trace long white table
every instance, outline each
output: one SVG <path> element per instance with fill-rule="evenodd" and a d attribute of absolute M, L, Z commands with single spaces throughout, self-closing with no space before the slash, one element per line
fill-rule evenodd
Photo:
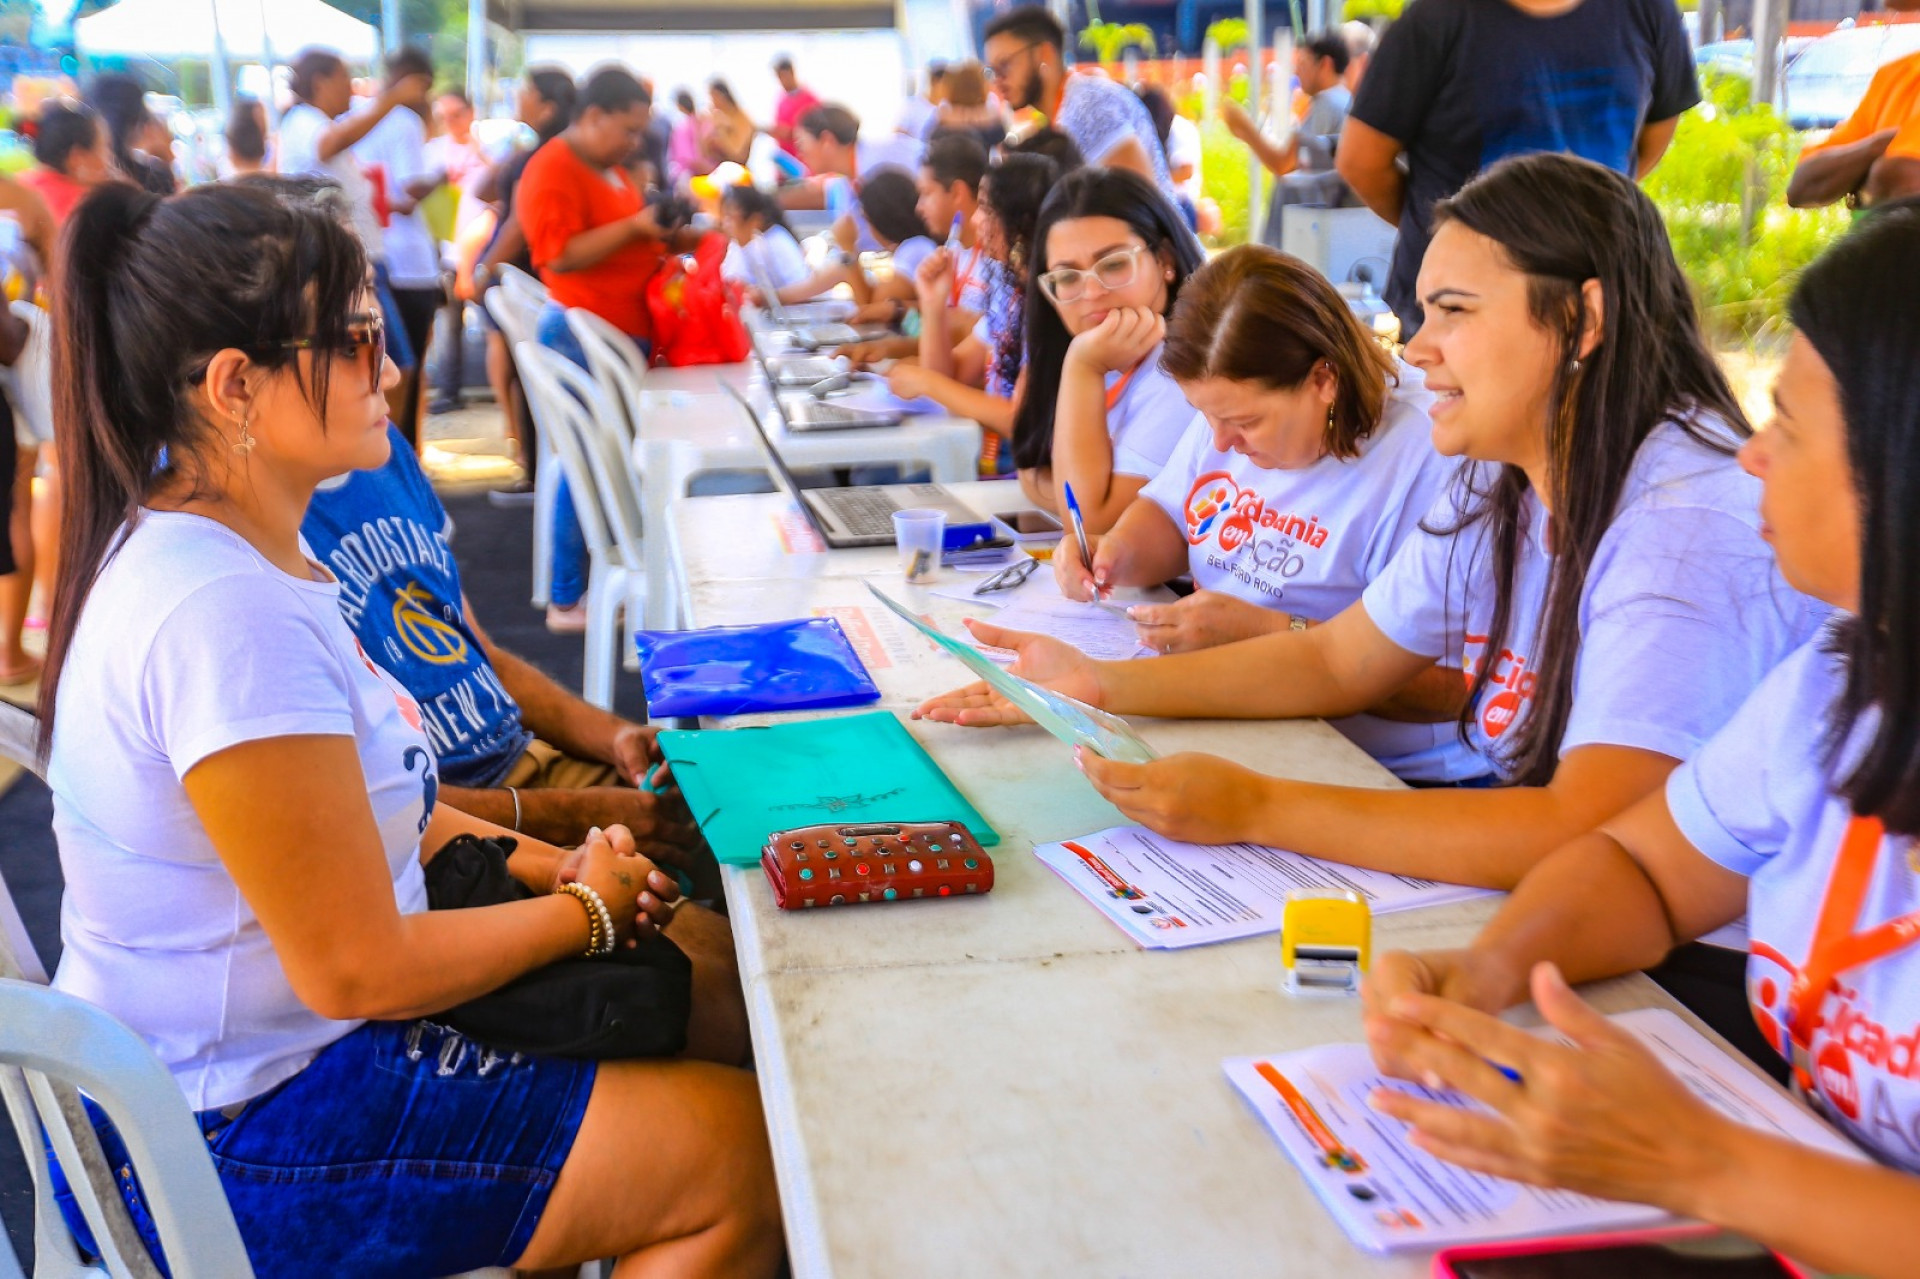
<path fill-rule="evenodd" d="M 797 469 L 892 463 L 929 469 L 935 481 L 968 481 L 975 473 L 981 438 L 979 426 L 970 420 L 938 415 L 910 416 L 897 427 L 788 434 L 768 409 L 765 390 L 752 363 L 650 370 L 642 385 L 640 417 L 631 460 L 641 477 L 647 582 L 646 624 L 652 629 L 673 626 L 677 590 L 671 578 L 667 511 L 672 501 L 685 496 L 694 477 L 704 472 L 764 469 L 765 455 L 743 411 L 721 385 L 729 383 L 749 395 L 786 463 Z"/>
<path fill-rule="evenodd" d="M 1122 820 L 1073 768 L 1068 750 L 1036 728 L 984 731 L 908 720 L 910 730 L 1001 835 L 990 897 L 789 914 L 778 911 L 758 868 L 728 868 L 725 877 L 795 1274 L 846 1279 L 953 1276 L 1424 1276 L 1428 1257 L 1371 1258 L 1349 1242 L 1223 1077 L 1223 1058 L 1361 1038 L 1357 1001 L 1295 1001 L 1279 993 L 1278 941 L 1270 937 L 1179 952 L 1141 951 L 1029 853 L 1034 844 L 1091 833 Z M 797 518 L 784 496 L 679 500 L 669 517 L 687 619 L 703 627 L 833 612 L 862 646 L 886 707 L 899 713 L 969 677 L 963 668 L 892 618 L 864 589 L 867 577 L 953 632 L 961 615 L 989 611 L 903 585 L 892 551 L 788 552 L 777 535 Z M 1392 787 L 1400 783 L 1323 723 L 1136 721 L 1159 751 L 1206 750 L 1274 774 L 1346 785 Z M 1487 899 L 1377 919 L 1375 949 L 1462 945 L 1494 909 Z M 1638 975 L 1600 984 L 1586 992 L 1606 1010 L 1674 1004 Z M 985 515 L 1007 500 L 1005 484 L 951 486 Z"/>

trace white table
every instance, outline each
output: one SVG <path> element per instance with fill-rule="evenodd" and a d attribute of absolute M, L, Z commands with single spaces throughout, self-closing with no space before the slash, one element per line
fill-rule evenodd
<path fill-rule="evenodd" d="M 1000 834 L 994 892 L 986 898 L 784 915 L 757 868 L 728 868 L 725 879 L 796 1276 L 906 1276 L 1424 1276 L 1428 1257 L 1370 1258 L 1351 1244 L 1221 1075 L 1223 1058 L 1361 1038 L 1357 1001 L 1293 1001 L 1278 993 L 1278 943 L 1270 937 L 1182 952 L 1142 952 L 1030 854 L 1032 845 L 1117 825 L 1120 817 L 1073 769 L 1067 750 L 1036 728 L 984 731 L 909 721 L 909 728 Z M 886 708 L 899 712 L 967 678 L 964 669 L 892 618 L 864 589 L 866 576 L 950 630 L 974 607 L 905 586 L 887 550 L 786 554 L 773 534 L 791 503 L 769 495 L 679 500 L 669 517 L 684 574 L 683 611 L 696 626 L 761 621 L 832 609 L 885 655 L 871 666 Z M 1275 774 L 1349 785 L 1391 787 L 1400 783 L 1323 723 L 1140 721 L 1135 726 L 1161 751 L 1204 749 Z M 1376 920 L 1375 949 L 1461 945 L 1493 911 L 1488 899 Z M 1604 1009 L 1674 1005 L 1650 981 L 1635 975 L 1588 991 Z M 1003 499 L 1003 486 L 967 483 L 954 492 L 984 512 Z"/>
<path fill-rule="evenodd" d="M 667 507 L 685 495 L 694 476 L 707 471 L 764 469 L 765 456 L 750 423 L 721 383 L 734 385 L 749 395 L 783 458 L 795 469 L 892 463 L 929 469 L 937 482 L 966 481 L 976 474 L 981 439 L 979 426 L 970 420 L 936 415 L 909 416 L 897 427 L 788 434 L 770 411 L 754 365 L 743 364 L 650 370 L 642 385 L 640 417 L 631 460 L 641 477 L 647 583 L 646 624 L 655 629 L 673 626 L 677 585 L 670 577 L 672 560 L 667 551 Z"/>

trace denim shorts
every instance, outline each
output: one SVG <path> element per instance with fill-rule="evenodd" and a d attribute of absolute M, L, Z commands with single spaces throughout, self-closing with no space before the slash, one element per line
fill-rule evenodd
<path fill-rule="evenodd" d="M 263 1279 L 335 1279 L 425 1279 L 511 1264 L 525 1251 L 575 1138 L 595 1080 L 595 1063 L 493 1052 L 431 1022 L 366 1024 L 324 1049 L 307 1068 L 230 1116 L 221 1109 L 196 1115 L 255 1271 Z M 167 1267 L 124 1144 L 100 1111 L 88 1104 L 135 1223 L 164 1273 Z M 57 1197 L 83 1248 L 92 1242 L 56 1167 Z"/>

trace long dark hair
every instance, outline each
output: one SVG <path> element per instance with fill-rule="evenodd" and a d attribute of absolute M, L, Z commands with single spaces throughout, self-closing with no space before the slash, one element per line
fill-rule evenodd
<path fill-rule="evenodd" d="M 317 349 L 344 346 L 350 312 L 365 287 L 367 260 L 358 240 L 338 216 L 299 185 L 260 177 L 246 182 L 209 184 L 166 199 L 121 182 L 104 184 L 83 200 L 65 225 L 53 314 L 52 381 L 56 435 L 61 451 L 65 513 L 39 710 L 42 756 L 50 748 L 60 673 L 92 583 L 110 556 L 119 529 L 138 520 L 141 507 L 158 488 L 178 480 L 201 483 L 196 457 L 210 431 L 193 402 L 193 385 L 206 360 L 225 348 L 240 349 L 263 368 L 297 367 L 296 354 L 279 343 L 310 337 Z M 325 411 L 330 360 L 318 359 L 300 386 L 317 413 Z"/>
<path fill-rule="evenodd" d="M 780 228 L 792 236 L 792 230 L 784 215 L 784 210 L 775 197 L 751 185 L 732 185 L 725 188 L 721 197 L 722 204 L 732 207 L 737 215 L 748 220 L 759 220 L 764 231 Z"/>
<path fill-rule="evenodd" d="M 121 73 L 106 73 L 96 77 L 88 89 L 87 100 L 107 126 L 115 159 L 123 174 L 160 194 L 172 193 L 173 185 L 170 172 L 149 177 L 153 165 L 148 157 L 136 152 L 134 144 L 143 130 L 156 119 L 146 103 L 144 86 L 134 77 Z"/>
<path fill-rule="evenodd" d="M 858 196 L 862 212 L 875 236 L 895 246 L 916 237 L 931 239 L 935 233 L 925 225 L 917 210 L 918 191 L 914 179 L 904 170 L 889 167 L 880 169 L 862 182 Z"/>
<path fill-rule="evenodd" d="M 999 227 L 1007 252 L 1005 260 L 993 262 L 987 276 L 988 312 L 1003 317 L 1001 341 L 991 355 L 993 380 L 1010 391 L 1017 383 L 1024 357 L 1024 337 L 1027 279 L 1036 253 L 1034 235 L 1042 207 L 1060 175 L 1057 166 L 1044 155 L 1007 156 L 982 175 L 978 201 Z"/>
<path fill-rule="evenodd" d="M 569 73 L 557 67 L 545 66 L 527 71 L 527 81 L 542 100 L 553 105 L 556 109 L 543 126 L 535 130 L 538 138 L 536 149 L 563 133 L 571 122 L 575 112 L 578 95 L 577 85 Z"/>
<path fill-rule="evenodd" d="M 1871 709 L 1878 712 L 1872 735 L 1840 786 L 1856 814 L 1877 816 L 1895 833 L 1920 836 L 1920 565 L 1920 383 L 1913 374 L 1920 359 L 1920 315 L 1914 286 L 1920 279 L 1920 204 L 1910 201 L 1884 207 L 1804 271 L 1789 304 L 1790 319 L 1823 359 L 1838 384 L 1851 476 L 1860 512 L 1861 581 L 1858 615 L 1840 628 L 1834 642 L 1846 661 L 1846 686 L 1829 723 L 1829 759 L 1836 758 Z"/>
<path fill-rule="evenodd" d="M 1014 415 L 1013 454 L 1016 465 L 1022 469 L 1050 466 L 1055 411 L 1062 366 L 1071 338 L 1059 314 L 1042 293 L 1037 277 L 1044 272 L 1046 246 L 1051 229 L 1062 222 L 1089 217 L 1109 217 L 1126 223 L 1157 257 L 1163 250 L 1171 258 L 1174 276 L 1167 288 L 1167 308 L 1170 313 L 1187 278 L 1205 263 L 1200 248 L 1181 217 L 1147 179 L 1130 170 L 1090 166 L 1067 175 L 1047 199 L 1033 235 L 1033 264 L 1028 274 L 1025 331 L 1027 386 Z"/>
<path fill-rule="evenodd" d="M 1600 165 L 1566 155 L 1538 154 L 1501 161 L 1436 208 L 1435 229 L 1451 221 L 1496 243 L 1511 266 L 1527 275 L 1531 318 L 1556 340 L 1546 433 L 1555 552 L 1536 642 L 1536 687 L 1531 709 L 1503 745 L 1503 771 L 1512 784 L 1538 786 L 1551 781 L 1572 707 L 1575 667 L 1581 640 L 1579 614 L 1586 578 L 1643 440 L 1663 422 L 1674 422 L 1703 447 L 1729 455 L 1752 430 L 1702 335 L 1693 299 L 1658 210 L 1632 180 Z M 1469 484 L 1454 530 L 1485 519 L 1489 524 L 1497 597 L 1483 653 L 1498 654 L 1510 634 L 1529 480 L 1521 467 L 1476 468 L 1483 481 Z M 1605 301 L 1598 343 L 1574 367 L 1587 317 L 1581 290 L 1585 280 L 1598 280 Z M 1459 723 L 1464 734 L 1498 664 L 1490 659 L 1479 661 Z"/>

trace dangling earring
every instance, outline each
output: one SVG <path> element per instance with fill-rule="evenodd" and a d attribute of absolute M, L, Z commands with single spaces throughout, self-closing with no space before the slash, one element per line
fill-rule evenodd
<path fill-rule="evenodd" d="M 1024 249 L 1022 245 L 1016 244 L 1008 251 L 1008 264 L 1017 275 L 1024 272 Z"/>
<path fill-rule="evenodd" d="M 1335 429 L 1336 419 L 1336 409 L 1335 405 L 1330 403 L 1328 409 L 1326 428 L 1330 435 Z"/>
<path fill-rule="evenodd" d="M 1581 360 L 1576 357 L 1571 360 L 1568 367 L 1570 373 L 1577 374 L 1581 371 L 1582 364 Z"/>
<path fill-rule="evenodd" d="M 248 414 L 243 413 L 240 419 L 238 437 L 231 447 L 233 452 L 246 456 L 250 454 L 257 441 L 251 434 L 249 428 L 250 419 Z"/>

